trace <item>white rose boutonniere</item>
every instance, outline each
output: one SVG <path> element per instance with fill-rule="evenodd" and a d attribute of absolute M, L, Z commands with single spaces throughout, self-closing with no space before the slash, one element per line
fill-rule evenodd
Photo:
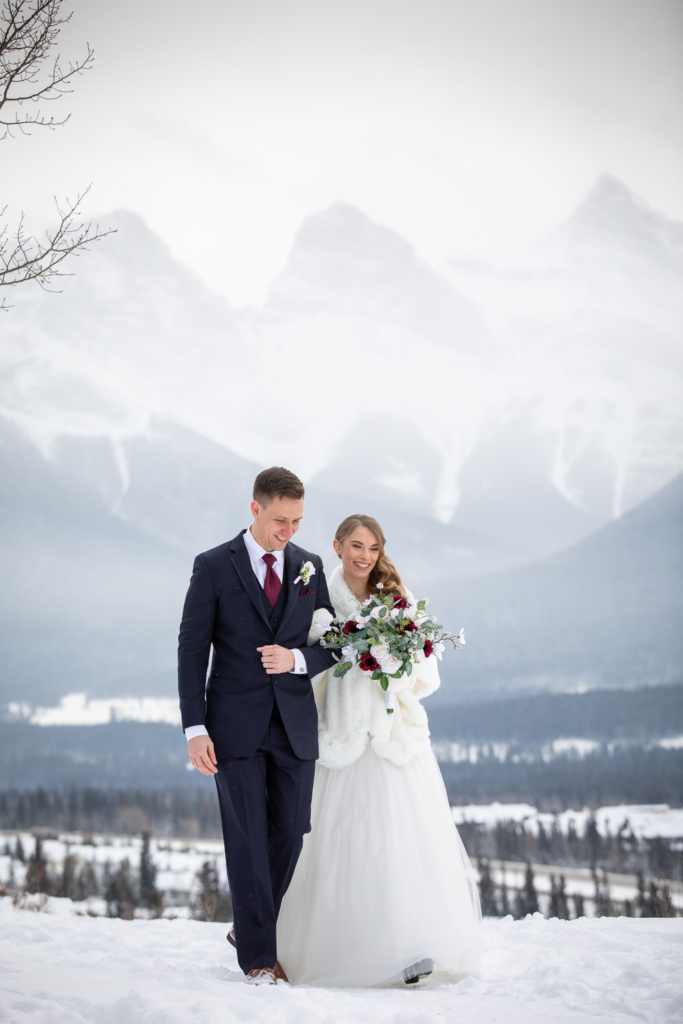
<path fill-rule="evenodd" d="M 301 582 L 305 585 L 307 585 L 311 576 L 315 575 L 316 570 L 312 562 L 307 561 L 302 564 L 297 577 L 293 582 L 295 583 Z"/>

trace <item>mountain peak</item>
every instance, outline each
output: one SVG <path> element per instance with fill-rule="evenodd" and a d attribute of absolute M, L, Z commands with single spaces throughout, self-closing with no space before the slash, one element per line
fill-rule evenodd
<path fill-rule="evenodd" d="M 363 260 L 399 262 L 403 263 L 410 262 L 415 258 L 412 246 L 391 229 L 377 223 L 351 204 L 339 202 L 332 205 L 326 209 L 305 219 L 296 237 L 289 263 L 296 264 L 299 260 L 308 261 L 312 256 L 335 253 L 343 260 L 358 258 L 362 254 Z"/>
<path fill-rule="evenodd" d="M 411 245 L 391 229 L 377 223 L 349 203 L 337 203 L 304 221 L 297 235 L 287 265 L 270 290 L 267 307 L 269 314 L 299 315 L 304 309 L 307 317 L 313 312 L 336 318 L 346 316 L 379 319 L 392 324 L 392 331 L 400 324 L 413 337 L 430 338 L 438 344 L 465 348 L 488 339 L 482 318 L 474 306 L 455 292 L 440 275 L 417 257 Z"/>
<path fill-rule="evenodd" d="M 158 261 L 165 264 L 173 262 L 169 247 L 149 226 L 141 216 L 133 211 L 120 208 L 100 218 L 99 223 L 103 230 L 112 229 L 117 233 L 110 239 L 110 244 L 105 243 L 104 252 L 111 248 L 111 243 L 113 243 L 117 257 L 137 264 L 141 262 Z"/>
<path fill-rule="evenodd" d="M 627 244 L 645 251 L 654 252 L 664 250 L 683 258 L 683 225 L 666 217 L 655 210 L 617 178 L 608 174 L 602 174 L 584 200 L 578 207 L 566 226 L 576 229 L 609 238 L 622 244 Z"/>
<path fill-rule="evenodd" d="M 609 174 L 603 174 L 598 178 L 593 187 L 575 211 L 574 219 L 583 223 L 610 228 L 620 228 L 636 219 L 651 219 L 657 215 L 649 206 L 617 178 Z"/>

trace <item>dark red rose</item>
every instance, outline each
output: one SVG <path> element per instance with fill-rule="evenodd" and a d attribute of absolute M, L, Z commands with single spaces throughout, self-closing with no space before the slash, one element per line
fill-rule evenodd
<path fill-rule="evenodd" d="M 425 657 L 431 656 L 433 653 L 433 643 L 429 640 L 425 640 L 424 647 L 423 649 Z"/>
<path fill-rule="evenodd" d="M 358 664 L 362 671 L 369 672 L 373 672 L 380 667 L 376 659 L 371 654 L 367 653 L 362 655 Z"/>
<path fill-rule="evenodd" d="M 409 606 L 405 597 L 397 596 L 394 602 L 394 608 L 404 609 Z"/>
<path fill-rule="evenodd" d="M 415 623 L 410 620 L 399 624 L 401 625 L 397 626 L 397 632 L 403 636 L 406 632 L 412 632 L 417 630 Z"/>
<path fill-rule="evenodd" d="M 357 623 L 353 620 L 348 620 L 345 624 L 342 631 L 344 635 L 354 634 L 358 632 L 358 627 Z"/>

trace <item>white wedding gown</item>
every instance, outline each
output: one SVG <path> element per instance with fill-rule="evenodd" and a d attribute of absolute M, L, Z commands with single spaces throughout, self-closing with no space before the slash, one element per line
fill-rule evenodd
<path fill-rule="evenodd" d="M 433 656 L 424 662 L 425 672 L 397 685 L 395 713 L 387 716 L 381 687 L 355 668 L 339 681 L 327 672 L 313 680 L 320 717 L 321 758 L 316 767 L 310 833 L 305 836 L 302 852 L 278 919 L 278 957 L 292 983 L 334 987 L 361 987 L 402 982 L 403 969 L 428 957 L 435 962 L 433 981 L 456 980 L 479 971 L 478 925 L 481 917 L 474 873 L 452 819 L 445 787 L 428 738 L 426 716 L 415 694 L 436 689 L 438 674 Z M 330 579 L 330 593 L 337 615 L 345 617 L 358 607 L 338 568 Z"/>

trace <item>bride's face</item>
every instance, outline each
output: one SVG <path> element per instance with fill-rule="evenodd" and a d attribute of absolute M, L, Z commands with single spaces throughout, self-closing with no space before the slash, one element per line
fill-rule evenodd
<path fill-rule="evenodd" d="M 341 559 L 344 573 L 348 578 L 353 578 L 360 581 L 368 578 L 379 557 L 379 544 L 374 534 L 367 527 L 359 526 L 345 538 L 342 544 L 335 540 L 334 547 L 337 554 Z"/>

